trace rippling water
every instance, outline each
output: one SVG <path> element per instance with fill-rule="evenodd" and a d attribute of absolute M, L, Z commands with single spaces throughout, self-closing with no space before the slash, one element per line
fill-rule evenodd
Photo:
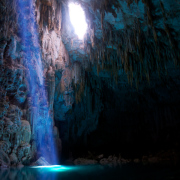
<path fill-rule="evenodd" d="M 124 165 L 116 167 L 108 166 L 95 165 L 83 166 L 62 166 L 40 167 L 25 167 L 21 169 L 14 168 L 8 169 L 1 169 L 0 172 L 0 180 L 57 180 L 55 179 L 63 180 L 117 180 L 173 180 L 180 180 L 180 168 L 170 167 L 149 166 L 145 166 L 136 164 L 133 164 L 129 165 Z"/>

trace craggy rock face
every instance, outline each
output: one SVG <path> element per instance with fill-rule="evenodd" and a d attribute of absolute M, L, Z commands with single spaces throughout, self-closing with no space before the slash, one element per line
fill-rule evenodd
<path fill-rule="evenodd" d="M 141 1 L 129 0 L 131 1 L 115 0 L 111 1 L 107 0 L 101 1 L 89 0 L 78 1 L 82 6 L 86 15 L 88 26 L 88 31 L 83 41 L 80 41 L 77 37 L 70 22 L 68 10 L 68 1 L 64 1 L 62 7 L 62 40 L 69 54 L 72 64 L 72 76 L 75 82 L 73 90 L 73 97 L 75 101 L 69 110 L 63 100 L 63 93 L 59 93 L 61 85 L 57 88 L 55 94 L 55 118 L 59 123 L 60 131 L 64 141 L 73 148 L 70 150 L 78 152 L 80 144 L 86 148 L 95 148 L 92 150 L 109 151 L 114 150 L 120 151 L 123 149 L 127 150 L 136 145 L 136 152 L 156 146 L 155 144 L 164 144 L 165 147 L 167 142 L 171 145 L 176 146 L 180 138 L 178 130 L 179 128 L 179 103 L 180 97 L 179 93 L 180 89 L 179 69 L 180 27 L 178 24 L 180 15 L 180 4 L 175 0 L 172 1 L 166 0 L 159 2 L 155 0 L 147 1 L 145 0 Z M 57 72 L 57 82 L 63 79 L 63 73 L 60 79 Z M 118 145 L 122 143 L 124 146 L 118 149 Z M 80 83 L 77 83 L 79 78 Z"/>
<path fill-rule="evenodd" d="M 29 144 L 31 137 L 31 128 L 29 122 L 25 120 L 21 120 L 22 111 L 16 106 L 14 105 L 10 105 L 7 111 L 6 115 L 3 120 L 0 121 L 0 150 L 7 154 L 5 155 L 10 157 L 10 159 L 8 166 L 11 164 L 15 165 L 20 162 L 27 160 L 30 156 L 31 152 L 30 151 L 30 144 Z M 17 161 L 17 157 L 19 157 L 19 161 Z M 21 159 L 24 158 L 23 160 Z"/>
<path fill-rule="evenodd" d="M 141 139 L 145 131 L 146 137 L 153 141 L 161 141 L 160 131 L 168 129 L 168 125 L 174 128 L 180 122 L 175 117 L 179 111 L 180 90 L 179 69 L 175 69 L 173 65 L 178 65 L 180 57 L 179 51 L 180 31 L 179 20 L 180 4 L 175 0 L 152 1 L 144 0 L 104 0 L 100 1 L 92 0 L 75 1 L 80 3 L 84 9 L 88 25 L 88 31 L 83 41 L 79 40 L 75 34 L 68 15 L 68 1 L 54 0 L 50 1 L 38 0 L 34 1 L 8 0 L 3 0 L 0 4 L 0 48 L 0 146 L 4 156 L 10 158 L 6 164 L 28 163 L 30 156 L 35 157 L 42 140 L 48 139 L 49 126 L 54 127 L 54 119 L 58 122 L 61 135 L 70 147 L 79 142 L 83 145 L 97 145 L 101 141 L 105 148 L 110 147 L 113 140 L 115 145 L 119 140 L 123 143 Z M 54 128 L 54 140 L 60 144 L 58 129 Z M 165 131 L 167 140 L 170 135 Z M 44 80 L 45 87 L 41 86 Z M 19 7 L 21 4 L 25 8 Z M 48 123 L 47 119 L 52 119 Z"/>
<path fill-rule="evenodd" d="M 0 138 L 2 136 L 4 127 L 4 121 L 2 120 L 0 120 Z"/>
<path fill-rule="evenodd" d="M 19 162 L 23 162 L 29 159 L 30 159 L 30 145 L 25 143 L 21 145 L 18 149 L 17 157 L 18 157 Z"/>
<path fill-rule="evenodd" d="M 5 132 L 7 131 L 8 134 L 12 134 L 17 132 L 21 126 L 21 117 L 22 113 L 20 109 L 16 106 L 14 105 L 10 105 L 5 118 Z"/>
<path fill-rule="evenodd" d="M 8 143 L 5 141 L 1 141 L 0 144 L 0 150 L 5 151 L 3 152 L 7 153 L 9 149 Z"/>
<path fill-rule="evenodd" d="M 3 120 L 4 116 L 7 112 L 7 110 L 9 106 L 9 104 L 7 100 L 6 91 L 1 88 L 0 89 L 0 97 L 1 101 L 0 102 L 0 120 Z M 3 123 L 2 121 L 1 125 Z"/>
<path fill-rule="evenodd" d="M 19 86 L 22 82 L 22 78 L 23 70 L 19 67 L 14 67 L 16 68 L 11 67 L 7 67 L 2 73 L 2 78 L 0 78 L 0 81 L 3 87 L 6 87 L 6 90 L 9 96 L 10 94 L 11 96 L 15 95 Z"/>
<path fill-rule="evenodd" d="M 8 156 L 4 151 L 0 150 L 0 166 L 6 168 L 9 166 L 10 162 L 10 160 Z"/>
<path fill-rule="evenodd" d="M 11 153 L 9 157 L 10 159 L 10 161 L 12 165 L 16 165 L 18 163 L 18 159 L 15 153 Z"/>
<path fill-rule="evenodd" d="M 25 120 L 21 120 L 21 124 L 22 122 L 21 127 L 21 135 L 22 139 L 21 140 L 21 144 L 28 143 L 30 142 L 31 136 L 31 130 L 30 123 L 29 122 Z"/>
<path fill-rule="evenodd" d="M 0 108 L 0 146 L 5 156 L 10 157 L 7 166 L 11 164 L 15 165 L 23 163 L 28 164 L 30 158 L 35 158 L 37 154 L 37 148 L 40 144 L 40 140 L 37 138 L 39 130 L 41 131 L 40 139 L 45 137 L 49 131 L 49 127 L 54 125 L 53 120 L 54 114 L 53 110 L 55 87 L 55 70 L 59 70 L 68 65 L 68 53 L 66 53 L 65 60 L 62 59 L 63 54 L 61 50 L 63 46 L 60 33 L 61 23 L 61 11 L 59 2 L 55 0 L 51 3 L 47 3 L 43 1 L 28 1 L 24 2 L 17 0 L 3 0 L 0 4 L 0 19 L 1 23 L 0 30 Z M 52 133 L 52 137 L 55 141 L 59 139 L 57 134 L 54 138 Z M 48 28 L 45 28 L 45 24 L 49 24 Z M 48 14 L 52 16 L 51 18 L 47 18 Z M 29 11 L 30 8 L 33 12 Z M 25 23 L 27 26 L 23 26 Z M 2 160 L 0 155 L 0 161 Z"/>
<path fill-rule="evenodd" d="M 16 100 L 20 103 L 24 103 L 26 99 L 27 95 L 27 88 L 26 84 L 21 84 L 18 89 L 17 92 L 17 94 L 15 96 Z"/>

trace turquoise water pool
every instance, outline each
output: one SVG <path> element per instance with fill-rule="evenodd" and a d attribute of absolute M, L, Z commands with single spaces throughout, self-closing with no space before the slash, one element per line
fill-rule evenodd
<path fill-rule="evenodd" d="M 180 169 L 176 167 L 166 167 L 150 166 L 146 166 L 135 164 L 130 164 L 132 165 L 127 164 L 129 165 L 125 165 L 115 167 L 111 166 L 92 165 L 84 166 L 63 166 L 41 167 L 25 167 L 21 169 L 14 168 L 8 169 L 1 169 L 0 172 L 0 180 L 57 180 L 55 179 L 64 180 L 119 180 L 173 180 L 180 180 Z"/>

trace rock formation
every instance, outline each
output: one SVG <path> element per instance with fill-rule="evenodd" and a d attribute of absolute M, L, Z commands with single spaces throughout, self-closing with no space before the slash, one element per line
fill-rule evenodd
<path fill-rule="evenodd" d="M 53 141 L 61 147 L 61 143 L 57 129 L 54 125 L 53 118 L 54 114 L 53 109 L 55 85 L 55 60 L 60 56 L 54 57 L 50 54 L 54 49 L 47 49 L 44 47 L 42 53 L 39 47 L 42 45 L 39 41 L 39 35 L 41 32 L 41 27 L 46 29 L 46 26 L 40 26 L 36 20 L 39 15 L 34 12 L 40 12 L 41 18 L 45 15 L 43 13 L 38 11 L 38 1 L 23 1 L 15 0 L 13 1 L 1 1 L 0 8 L 1 6 L 1 21 L 2 25 L 0 29 L 1 33 L 0 42 L 1 59 L 0 60 L 0 100 L 0 149 L 1 153 L 0 162 L 1 166 L 8 166 L 12 165 L 17 166 L 30 164 L 31 161 L 35 160 L 45 151 L 49 152 L 49 157 L 54 152 L 51 148 L 50 142 Z M 43 34 L 45 38 L 47 32 L 50 40 L 54 40 L 54 36 L 59 36 L 55 32 L 50 35 L 46 30 Z M 48 132 L 52 133 L 52 139 L 48 139 Z M 42 152 L 40 151 L 42 147 L 47 149 Z M 41 7 L 43 8 L 47 5 L 42 3 Z M 49 53 L 50 59 L 44 55 Z M 59 54 L 59 48 L 56 52 L 54 53 Z M 45 59 L 41 58 L 41 52 Z M 42 86 L 44 80 L 46 86 Z M 44 74 L 40 73 L 44 70 Z"/>
<path fill-rule="evenodd" d="M 171 144 L 175 146 L 180 138 L 178 131 L 179 124 L 180 96 L 179 62 L 180 58 L 179 50 L 180 30 L 180 3 L 176 0 L 164 0 L 160 1 L 152 0 L 75 0 L 81 5 L 85 12 L 88 25 L 88 31 L 83 41 L 79 40 L 75 34 L 69 18 L 68 5 L 71 1 L 59 0 L 1 0 L 0 5 L 0 135 L 0 165 L 4 167 L 30 164 L 33 160 L 37 160 L 46 151 L 50 160 L 52 154 L 55 154 L 51 142 L 55 144 L 61 152 L 61 139 L 63 140 L 64 152 L 68 156 L 69 151 L 84 151 L 83 147 L 102 150 L 108 150 L 115 149 L 119 151 L 124 148 L 117 149 L 118 143 L 130 150 L 132 146 L 140 147 L 144 143 L 144 150 L 149 149 L 150 144 L 162 142 Z"/>

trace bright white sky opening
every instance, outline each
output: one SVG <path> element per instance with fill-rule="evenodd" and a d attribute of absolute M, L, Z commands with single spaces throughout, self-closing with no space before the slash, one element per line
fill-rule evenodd
<path fill-rule="evenodd" d="M 73 3 L 70 3 L 69 6 L 69 13 L 71 22 L 75 30 L 75 33 L 78 35 L 79 39 L 83 39 L 85 34 L 87 30 L 87 24 L 85 18 L 85 14 L 81 6 Z"/>

